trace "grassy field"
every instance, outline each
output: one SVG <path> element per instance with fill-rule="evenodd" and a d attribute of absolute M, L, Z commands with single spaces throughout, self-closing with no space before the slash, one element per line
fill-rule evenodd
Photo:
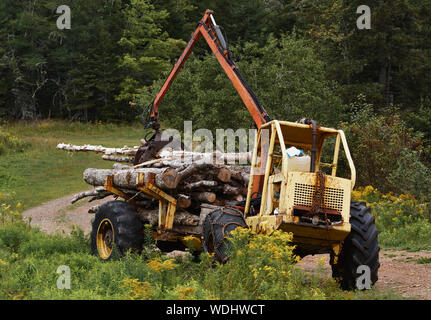
<path fill-rule="evenodd" d="M 69 153 L 55 148 L 58 143 L 89 144 L 100 144 L 110 147 L 118 147 L 139 145 L 139 140 L 143 138 L 145 132 L 140 124 L 126 126 L 74 123 L 70 124 L 56 121 L 46 121 L 38 123 L 2 125 L 1 130 L 10 134 L 10 138 L 4 142 L 3 152 L 0 156 L 0 193 L 21 203 L 23 209 L 36 206 L 44 202 L 90 188 L 82 179 L 82 173 L 87 167 L 108 168 L 112 167 L 112 162 L 102 160 L 100 155 L 92 153 Z M 12 144 L 15 140 L 16 147 Z"/>

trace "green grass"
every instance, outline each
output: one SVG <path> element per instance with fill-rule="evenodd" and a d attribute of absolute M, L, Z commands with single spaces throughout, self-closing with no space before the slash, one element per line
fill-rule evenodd
<path fill-rule="evenodd" d="M 420 264 L 431 264 L 431 258 L 419 258 L 418 260 L 417 258 L 417 263 Z"/>
<path fill-rule="evenodd" d="M 90 153 L 69 153 L 65 151 L 56 149 L 56 145 L 61 142 L 76 144 L 99 144 L 110 147 L 121 147 L 125 145 L 134 146 L 139 144 L 139 140 L 143 138 L 145 133 L 141 124 L 129 125 L 110 125 L 71 123 L 55 121 L 44 121 L 46 122 L 27 124 L 19 123 L 0 126 L 1 131 L 9 133 L 27 145 L 19 150 L 5 148 L 0 156 L 0 193 L 22 203 L 22 209 L 33 207 L 47 201 L 80 191 L 85 190 L 90 187 L 82 180 L 82 173 L 87 167 L 111 168 L 113 163 L 101 159 L 101 155 Z"/>
<path fill-rule="evenodd" d="M 427 264 L 431 263 L 431 258 L 425 257 L 417 259 L 414 257 L 407 257 L 403 259 L 396 259 L 396 261 L 403 262 L 407 262 L 405 263 L 412 262 L 419 264 Z"/>
<path fill-rule="evenodd" d="M 427 221 L 413 221 L 401 227 L 399 227 L 395 233 L 390 229 L 384 229 L 384 227 L 380 227 L 379 239 L 379 243 L 383 249 L 405 250 L 409 252 L 426 251 L 431 251 L 431 223 Z"/>
<path fill-rule="evenodd" d="M 19 215 L 13 210 L 0 207 L 0 299 L 110 299 L 212 299 L 252 299 L 341 300 L 402 299 L 401 296 L 391 291 L 381 291 L 375 288 L 364 291 L 342 291 L 334 280 L 323 272 L 323 266 L 319 265 L 315 273 L 309 274 L 296 266 L 296 261 L 289 243 L 291 236 L 283 232 L 270 236 L 253 236 L 245 229 L 234 237 L 232 254 L 228 264 L 215 266 L 208 255 L 202 254 L 199 262 L 192 261 L 191 255 L 182 258 L 168 259 L 165 255 L 151 249 L 153 244 L 149 240 L 142 255 L 127 255 L 120 259 L 102 261 L 90 252 L 88 240 L 80 230 L 75 230 L 70 236 L 48 235 L 38 231 L 22 221 Z M 70 270 L 70 289 L 59 289 L 56 284 L 60 276 L 57 269 L 61 266 L 68 266 Z"/>

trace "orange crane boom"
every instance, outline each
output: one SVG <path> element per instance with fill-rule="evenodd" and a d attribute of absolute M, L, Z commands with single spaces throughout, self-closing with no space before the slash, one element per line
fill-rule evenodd
<path fill-rule="evenodd" d="M 159 92 L 149 106 L 150 118 L 149 124 L 156 132 L 143 148 L 142 146 L 135 156 L 134 165 L 150 159 L 154 154 L 164 146 L 171 141 L 161 141 L 160 126 L 158 119 L 159 115 L 158 110 L 159 105 L 191 53 L 194 47 L 201 37 L 205 39 L 210 48 L 215 55 L 218 61 L 235 88 L 251 115 L 257 129 L 258 129 L 264 124 L 271 121 L 271 119 L 251 89 L 243 78 L 239 70 L 232 59 L 228 45 L 219 27 L 215 21 L 212 10 L 206 10 L 202 19 L 198 24 L 187 45 L 171 71 Z M 262 191 L 263 183 L 263 175 L 255 175 L 253 179 L 253 192 L 258 193 Z M 266 155 L 262 153 L 262 162 L 266 163 Z"/>
<path fill-rule="evenodd" d="M 206 10 L 204 17 L 198 24 L 183 52 L 174 66 L 167 79 L 150 106 L 150 118 L 152 127 L 157 131 L 160 127 L 157 122 L 158 116 L 158 107 L 167 92 L 192 51 L 194 47 L 201 37 L 205 39 L 226 74 L 232 83 L 251 115 L 257 128 L 271 120 L 267 113 L 245 81 L 242 77 L 239 71 L 231 57 L 228 46 L 219 27 L 216 23 L 211 10 Z"/>

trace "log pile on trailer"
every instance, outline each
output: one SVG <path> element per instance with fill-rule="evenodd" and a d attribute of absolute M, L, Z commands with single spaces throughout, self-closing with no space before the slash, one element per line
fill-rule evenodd
<path fill-rule="evenodd" d="M 130 164 L 139 147 L 108 148 L 89 145 L 79 146 L 61 143 L 56 148 L 72 152 L 92 152 L 101 153 L 104 160 L 116 161 L 111 169 L 88 168 L 83 173 L 83 180 L 95 189 L 83 192 L 75 196 L 72 203 L 88 197 L 92 201 L 115 195 L 104 187 L 107 177 L 112 177 L 113 186 L 127 196 L 137 208 L 142 220 L 151 225 L 157 225 L 159 204 L 157 200 L 137 189 L 138 175 L 143 174 L 146 180 L 148 175 L 153 177 L 155 186 L 175 198 L 177 207 L 173 224 L 195 226 L 200 223 L 201 206 L 204 204 L 218 206 L 233 206 L 246 199 L 249 179 L 249 168 L 248 163 L 251 159 L 251 153 L 223 153 L 218 151 L 210 153 L 202 153 L 183 151 L 163 150 L 157 154 L 157 158 L 134 166 Z M 92 208 L 93 213 L 98 208 Z"/>

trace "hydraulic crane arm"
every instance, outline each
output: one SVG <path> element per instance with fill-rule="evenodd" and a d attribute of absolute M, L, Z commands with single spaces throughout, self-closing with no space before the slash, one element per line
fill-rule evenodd
<path fill-rule="evenodd" d="M 158 119 L 159 115 L 158 110 L 159 105 L 183 66 L 199 39 L 203 37 L 216 57 L 221 66 L 233 85 L 253 118 L 255 125 L 258 129 L 264 124 L 271 121 L 271 119 L 243 78 L 239 70 L 232 59 L 227 43 L 219 27 L 216 23 L 213 16 L 213 11 L 207 9 L 201 21 L 199 22 L 188 43 L 153 102 L 148 106 L 150 115 L 150 120 L 149 124 L 155 131 L 154 135 L 139 149 L 135 156 L 134 163 L 136 165 L 152 159 L 158 151 L 171 141 L 172 137 L 169 141 L 162 141 Z M 253 193 L 261 192 L 263 185 L 263 175 L 255 175 L 253 179 Z M 263 164 L 266 160 L 266 156 L 262 154 Z"/>
<path fill-rule="evenodd" d="M 232 83 L 251 115 L 257 128 L 271 120 L 253 92 L 242 77 L 232 58 L 226 41 L 224 38 L 219 26 L 216 23 L 213 16 L 213 11 L 207 9 L 201 21 L 199 22 L 186 47 L 173 68 L 164 84 L 153 101 L 150 105 L 150 119 L 152 128 L 158 131 L 160 127 L 157 121 L 159 116 L 158 111 L 158 107 L 167 92 L 181 69 L 192 51 L 195 45 L 202 36 L 205 39 L 226 74 Z"/>

